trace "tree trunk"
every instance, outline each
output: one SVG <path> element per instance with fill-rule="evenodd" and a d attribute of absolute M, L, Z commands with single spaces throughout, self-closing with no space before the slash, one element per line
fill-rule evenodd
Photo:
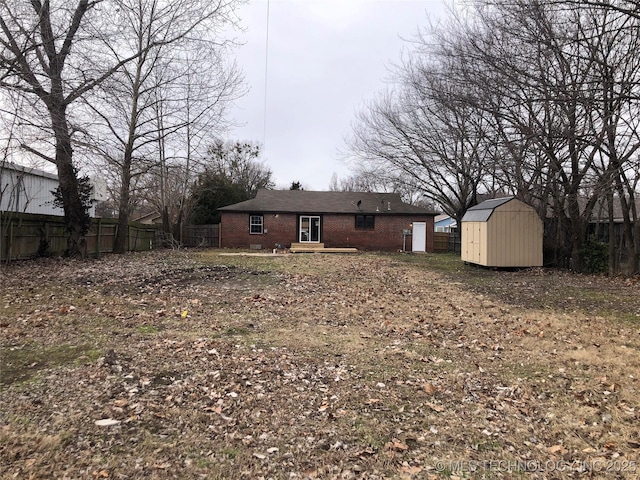
<path fill-rule="evenodd" d="M 640 219 L 636 218 L 634 228 L 634 246 L 632 255 L 630 261 L 630 270 L 629 274 L 632 275 L 636 274 L 640 274 Z"/>
<path fill-rule="evenodd" d="M 583 255 L 582 248 L 584 244 L 586 228 L 585 223 L 581 218 L 577 193 L 572 193 L 568 195 L 568 201 L 567 205 L 568 209 L 568 215 L 570 220 L 571 236 L 571 268 L 580 274 L 583 270 Z"/>
<path fill-rule="evenodd" d="M 128 235 L 130 192 L 131 175 L 130 174 L 130 166 L 125 158 L 122 174 L 119 199 L 118 226 L 117 232 L 114 241 L 113 253 L 120 254 L 125 254 L 128 250 L 128 244 L 127 246 Z"/>
<path fill-rule="evenodd" d="M 89 229 L 90 219 L 87 206 L 83 205 L 79 192 L 77 173 L 72 161 L 72 146 L 66 116 L 66 109 L 63 105 L 51 110 L 51 118 L 56 141 L 56 149 L 55 162 L 57 166 L 60 190 L 62 197 L 65 221 L 68 235 L 65 255 L 73 257 L 84 256 L 86 252 L 86 241 L 85 236 Z"/>
<path fill-rule="evenodd" d="M 619 175 L 616 179 L 616 187 L 618 194 L 623 218 L 622 233 L 624 248 L 628 257 L 627 274 L 632 275 L 637 269 L 637 245 L 637 235 L 634 240 L 634 222 L 632 216 L 632 208 L 635 201 L 631 192 L 630 200 L 625 196 L 624 185 Z"/>
<path fill-rule="evenodd" d="M 616 274 L 618 270 L 618 251 L 616 241 L 616 237 L 614 217 L 614 208 L 613 201 L 614 203 L 613 193 L 609 192 L 607 195 L 608 223 L 609 251 L 609 275 L 612 276 Z"/>

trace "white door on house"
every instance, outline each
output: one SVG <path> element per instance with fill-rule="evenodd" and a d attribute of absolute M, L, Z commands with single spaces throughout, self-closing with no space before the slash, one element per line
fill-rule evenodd
<path fill-rule="evenodd" d="M 412 241 L 412 252 L 426 252 L 426 222 L 413 222 Z"/>

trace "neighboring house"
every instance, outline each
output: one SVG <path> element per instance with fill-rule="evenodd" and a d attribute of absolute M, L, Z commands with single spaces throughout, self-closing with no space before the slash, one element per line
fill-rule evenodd
<path fill-rule="evenodd" d="M 63 216 L 63 209 L 53 205 L 54 197 L 51 192 L 57 189 L 59 183 L 56 175 L 33 168 L 25 167 L 8 162 L 0 163 L 0 211 Z"/>
<path fill-rule="evenodd" d="M 588 233 L 594 236 L 598 241 L 609 242 L 609 210 L 606 201 L 598 201 L 593 210 L 589 222 L 589 228 Z M 615 197 L 613 204 L 613 218 L 614 230 L 616 238 L 618 244 L 622 235 L 624 218 L 623 213 L 622 206 L 619 198 Z M 640 198 L 635 200 L 635 207 L 636 211 L 640 216 Z M 631 213 L 629 211 L 629 217 L 632 224 L 634 223 Z"/>
<path fill-rule="evenodd" d="M 260 190 L 253 199 L 221 208 L 221 246 L 229 248 L 252 248 L 272 249 L 277 244 L 287 247 L 294 243 L 322 243 L 328 248 L 354 247 L 362 250 L 395 251 L 405 249 L 415 251 L 433 252 L 434 211 L 403 203 L 399 194 L 290 190 Z"/>
<path fill-rule="evenodd" d="M 457 224 L 455 220 L 451 217 L 445 214 L 437 215 L 434 220 L 434 231 L 437 232 L 449 233 L 457 231 Z"/>
<path fill-rule="evenodd" d="M 65 216 L 62 208 L 54 206 L 54 197 L 52 192 L 58 188 L 59 183 L 57 175 L 33 168 L 21 166 L 10 162 L 0 162 L 0 211 L 61 216 Z M 95 208 L 93 203 L 88 211 L 91 217 L 95 217 Z M 94 182 L 94 199 L 95 197 L 96 187 Z"/>
<path fill-rule="evenodd" d="M 162 225 L 163 220 L 161 212 L 155 211 L 151 211 L 147 213 L 133 218 L 133 221 L 139 223 L 150 225 Z"/>
<path fill-rule="evenodd" d="M 568 225 L 569 221 L 568 214 L 563 215 L 548 205 L 545 220 L 545 247 L 560 249 L 570 241 L 568 237 L 568 231 L 563 231 L 562 223 Z M 595 203 L 588 221 L 587 235 L 600 242 L 609 243 L 609 210 L 607 200 L 601 199 Z M 623 237 L 625 228 L 623 211 L 620 198 L 616 195 L 613 199 L 613 213 L 612 220 L 614 236 L 614 243 L 620 245 Z M 580 211 L 583 212 L 589 199 L 585 197 L 579 197 L 578 200 Z M 640 216 L 640 198 L 635 198 L 635 210 Z M 635 224 L 632 212 L 629 210 L 628 215 L 633 228 L 638 228 Z M 627 208 L 631 209 L 633 205 L 629 203 Z M 561 238 L 566 237 L 564 241 Z M 631 202 L 628 198 L 627 202 Z"/>

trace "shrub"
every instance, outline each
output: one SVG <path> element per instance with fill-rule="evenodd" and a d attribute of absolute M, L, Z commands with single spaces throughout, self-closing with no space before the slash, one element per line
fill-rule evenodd
<path fill-rule="evenodd" d="M 581 249 L 581 253 L 583 260 L 584 273 L 591 273 L 596 274 L 608 272 L 608 264 L 609 248 L 607 244 L 597 241 L 594 237 L 590 237 Z"/>

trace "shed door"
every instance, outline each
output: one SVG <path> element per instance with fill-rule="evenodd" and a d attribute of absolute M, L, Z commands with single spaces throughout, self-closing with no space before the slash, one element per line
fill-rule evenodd
<path fill-rule="evenodd" d="M 426 252 L 426 222 L 413 222 L 412 241 L 412 252 Z"/>

